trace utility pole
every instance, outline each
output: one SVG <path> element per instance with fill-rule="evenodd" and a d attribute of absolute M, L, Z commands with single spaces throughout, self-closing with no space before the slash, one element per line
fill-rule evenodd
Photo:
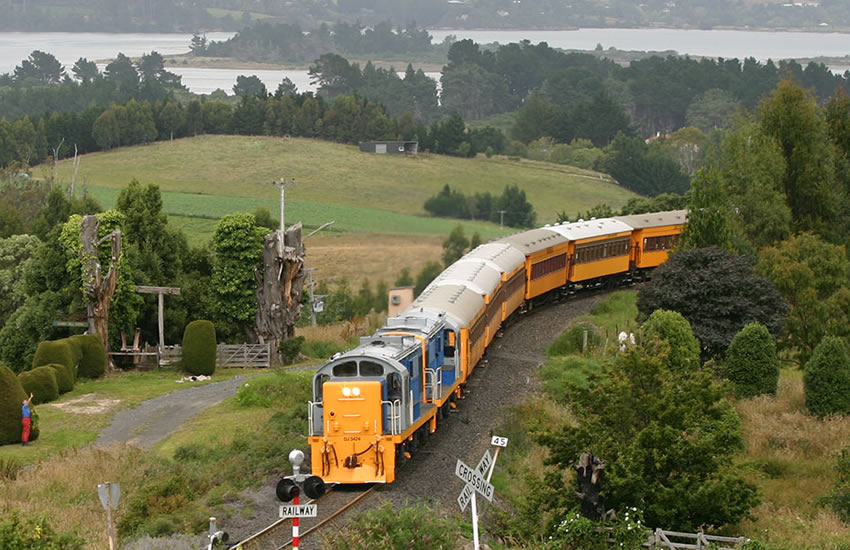
<path fill-rule="evenodd" d="M 313 271 L 319 268 L 306 268 L 305 271 L 307 272 L 308 282 L 307 281 L 310 303 L 311 326 L 316 328 L 317 324 L 314 302 L 314 283 L 312 275 Z"/>
<path fill-rule="evenodd" d="M 286 230 L 285 221 L 285 188 L 288 186 L 295 185 L 296 181 L 293 179 L 288 181 L 284 178 L 279 178 L 281 179 L 272 182 L 272 184 L 278 186 L 280 190 L 280 233 L 281 237 L 279 243 L 281 248 L 280 252 L 281 258 L 283 255 L 283 246 L 285 246 L 284 239 Z"/>

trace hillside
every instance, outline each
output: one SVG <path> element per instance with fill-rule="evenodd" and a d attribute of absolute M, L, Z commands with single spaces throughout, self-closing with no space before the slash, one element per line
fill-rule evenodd
<path fill-rule="evenodd" d="M 357 147 L 307 139 L 291 138 L 224 136 L 203 136 L 85 155 L 76 178 L 107 206 L 112 204 L 120 189 L 134 178 L 160 186 L 168 215 L 212 220 L 235 211 L 249 211 L 261 205 L 276 213 L 279 191 L 269 183 L 282 177 L 298 182 L 286 191 L 288 221 L 302 220 L 309 228 L 336 218 L 335 230 L 389 233 L 446 234 L 454 222 L 424 217 L 423 202 L 447 184 L 468 195 L 486 192 L 499 196 L 506 185 L 518 185 L 527 195 L 541 224 L 553 221 L 561 210 L 574 215 L 602 202 L 618 208 L 635 194 L 608 182 L 605 175 L 560 165 L 499 157 L 468 159 L 426 154 L 413 157 L 372 155 L 360 152 Z M 469 223 L 484 235 L 495 236 L 499 228 L 490 223 Z M 73 163 L 69 160 L 60 163 L 59 180 L 69 182 Z"/>
<path fill-rule="evenodd" d="M 429 261 L 438 261 L 442 252 L 441 243 L 459 221 L 426 216 L 422 203 L 446 184 L 469 195 L 488 191 L 499 196 L 506 185 L 518 184 L 534 207 L 539 225 L 554 221 L 558 212 L 564 210 L 573 216 L 603 202 L 617 209 L 635 194 L 606 181 L 605 175 L 556 164 L 493 157 L 469 159 L 423 154 L 413 157 L 383 156 L 361 153 L 357 147 L 309 139 L 230 136 L 201 136 L 86 155 L 82 159 L 76 180 L 106 208 L 113 207 L 121 189 L 134 178 L 145 184 L 159 184 L 169 222 L 184 230 L 191 244 L 198 245 L 210 240 L 217 219 L 232 212 L 250 212 L 263 205 L 276 217 L 279 210 L 279 190 L 269 183 L 282 177 L 298 182 L 286 190 L 286 224 L 302 221 L 308 231 L 334 219 L 334 225 L 307 241 L 310 266 L 317 268 L 316 280 L 347 278 L 354 286 L 362 280 L 393 282 L 405 266 L 415 274 Z M 491 222 L 462 221 L 467 236 L 477 232 L 486 240 L 514 231 Z M 59 181 L 71 181 L 72 161 L 60 162 Z"/>

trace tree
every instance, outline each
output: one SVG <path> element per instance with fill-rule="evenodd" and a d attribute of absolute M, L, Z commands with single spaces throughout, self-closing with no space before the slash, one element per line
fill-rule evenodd
<path fill-rule="evenodd" d="M 28 296 L 26 286 L 25 275 L 41 242 L 36 236 L 22 234 L 0 239 L 0 294 L 4 297 L 0 304 L 0 328 L 4 325 L 11 314 L 24 304 Z"/>
<path fill-rule="evenodd" d="M 262 81 L 255 75 L 247 76 L 239 75 L 233 88 L 234 94 L 239 97 L 255 97 L 260 96 L 264 97 L 268 94 L 266 88 Z"/>
<path fill-rule="evenodd" d="M 641 327 L 641 339 L 645 342 L 644 346 L 648 349 L 656 342 L 664 342 L 663 351 L 657 354 L 665 366 L 675 372 L 683 374 L 695 371 L 700 368 L 700 344 L 694 334 L 688 321 L 678 312 L 658 309 L 651 313 Z"/>
<path fill-rule="evenodd" d="M 723 181 L 723 192 L 732 213 L 732 231 L 742 233 L 756 248 L 771 245 L 788 237 L 791 231 L 791 212 L 786 201 L 782 180 L 785 172 L 785 160 L 776 141 L 772 137 L 765 135 L 760 126 L 742 117 L 737 119 L 718 147 L 710 153 L 712 169 L 719 170 Z"/>
<path fill-rule="evenodd" d="M 164 133 L 172 141 L 174 137 L 174 133 L 184 124 L 184 114 L 182 109 L 178 103 L 168 100 L 163 106 L 159 114 L 160 125 Z"/>
<path fill-rule="evenodd" d="M 757 268 L 760 274 L 772 282 L 790 306 L 783 335 L 779 342 L 780 349 L 791 352 L 802 365 L 806 364 L 815 348 L 826 335 L 831 334 L 850 340 L 850 261 L 843 246 L 829 244 L 813 234 L 803 233 L 780 243 L 776 246 L 761 251 Z"/>
<path fill-rule="evenodd" d="M 765 134 L 776 139 L 785 160 L 785 172 L 783 176 L 784 192 L 793 217 L 794 228 L 803 231 L 816 231 L 826 236 L 831 234 L 837 220 L 838 206 L 841 202 L 835 184 L 833 149 L 829 139 L 826 123 L 820 113 L 815 99 L 802 88 L 789 80 L 783 80 L 769 99 L 764 99 L 759 109 L 759 115 Z"/>
<path fill-rule="evenodd" d="M 190 42 L 190 50 L 193 55 L 199 56 L 206 54 L 207 40 L 205 35 L 200 35 L 197 33 L 193 33 L 193 36 Z"/>
<path fill-rule="evenodd" d="M 687 121 L 690 126 L 696 127 L 706 133 L 718 128 L 728 128 L 735 114 L 741 107 L 734 95 L 722 89 L 712 88 L 693 99 L 687 110 Z"/>
<path fill-rule="evenodd" d="M 137 71 L 131 60 L 122 53 L 119 52 L 115 60 L 106 65 L 104 73 L 104 78 L 114 84 L 119 92 L 125 97 L 131 97 L 134 93 L 138 91 L 139 83 L 139 76 Z"/>
<path fill-rule="evenodd" d="M 120 128 L 115 113 L 112 109 L 108 109 L 97 117 L 92 128 L 92 136 L 100 148 L 108 150 L 115 146 L 120 145 L 121 139 Z"/>
<path fill-rule="evenodd" d="M 610 147 L 610 153 L 602 163 L 607 172 L 617 180 L 623 186 L 639 194 L 653 196 L 663 193 L 684 193 L 688 187 L 688 178 L 680 169 L 678 163 L 666 156 L 661 148 L 651 148 L 639 137 L 628 137 L 620 132 L 615 138 Z"/>
<path fill-rule="evenodd" d="M 732 232 L 731 219 L 732 213 L 727 201 L 728 199 L 723 187 L 720 175 L 717 171 L 706 169 L 699 169 L 691 183 L 690 200 L 688 208 L 688 222 L 683 233 L 683 248 L 700 248 L 715 247 L 732 249 Z"/>
<path fill-rule="evenodd" d="M 26 86 L 33 85 L 57 85 L 61 83 L 66 74 L 63 66 L 52 54 L 43 52 L 39 50 L 34 50 L 27 59 L 23 61 L 21 65 L 15 68 L 13 78 L 18 84 Z"/>
<path fill-rule="evenodd" d="M 442 257 L 444 265 L 448 267 L 460 258 L 465 252 L 469 246 L 469 241 L 464 234 L 463 226 L 459 223 L 451 232 L 446 240 L 442 244 L 444 252 Z"/>
<path fill-rule="evenodd" d="M 754 397 L 764 394 L 776 395 L 780 371 L 775 342 L 765 326 L 758 323 L 750 323 L 743 328 L 733 339 L 727 351 L 724 371 L 726 377 L 735 385 L 737 396 L 744 398 Z"/>
<path fill-rule="evenodd" d="M 504 219 L 500 218 L 500 222 L 504 220 L 504 224 L 510 227 L 527 228 L 533 227 L 536 222 L 536 214 L 532 206 L 526 197 L 525 191 L 519 189 L 518 185 L 507 185 L 501 196 L 496 200 L 496 204 L 492 214 L 495 222 L 495 216 L 500 211 L 504 211 Z"/>
<path fill-rule="evenodd" d="M 74 75 L 81 83 L 86 84 L 93 82 L 99 78 L 100 78 L 100 73 L 95 62 L 91 61 L 81 56 L 75 63 L 72 69 Z"/>
<path fill-rule="evenodd" d="M 804 382 L 804 388 L 806 407 L 811 414 L 821 418 L 835 414 L 850 414 L 850 356 L 844 343 L 839 338 L 832 336 L 826 336 L 816 347 L 810 359 L 805 365 Z"/>
<path fill-rule="evenodd" d="M 417 276 L 414 290 L 414 294 L 418 296 L 442 271 L 441 265 L 437 262 L 427 262 Z"/>
<path fill-rule="evenodd" d="M 255 270 L 260 269 L 262 264 L 263 232 L 256 225 L 252 215 L 242 213 L 225 216 L 217 223 L 213 239 L 213 248 L 215 256 L 212 276 L 213 292 L 217 299 L 214 306 L 215 312 L 219 319 L 229 326 L 229 330 L 220 330 L 223 324 L 217 323 L 217 332 L 229 332 L 223 339 L 236 336 L 239 330 L 245 331 L 250 339 L 256 339 L 253 327 L 257 311 Z"/>
<path fill-rule="evenodd" d="M 606 463 L 603 489 L 606 507 L 620 510 L 634 506 L 642 508 L 647 524 L 682 531 L 692 531 L 708 525 L 716 528 L 744 520 L 759 501 L 757 488 L 737 470 L 731 459 L 743 446 L 738 417 L 733 408 L 724 398 L 722 387 L 714 384 L 710 373 L 699 369 L 683 373 L 668 369 L 654 352 L 669 344 L 652 340 L 618 355 L 612 364 L 589 376 L 588 384 L 567 386 L 566 399 L 576 420 L 555 431 L 538 434 L 538 440 L 551 451 L 547 462 L 561 471 L 572 468 L 579 455 L 588 451 Z M 562 475 L 549 477 L 552 490 L 563 491 Z"/>
<path fill-rule="evenodd" d="M 637 306 L 641 315 L 646 316 L 658 309 L 677 311 L 689 322 L 701 345 L 703 358 L 721 357 L 735 335 L 749 322 L 759 322 L 765 325 L 775 338 L 780 332 L 788 306 L 782 296 L 769 280 L 758 275 L 745 257 L 717 248 L 683 250 L 671 255 L 667 261 L 655 270 L 651 281 L 638 292 Z"/>
<path fill-rule="evenodd" d="M 148 79 L 157 80 L 165 72 L 164 65 L 164 59 L 162 55 L 153 50 L 148 54 L 143 54 L 138 64 L 138 71 L 142 80 Z"/>

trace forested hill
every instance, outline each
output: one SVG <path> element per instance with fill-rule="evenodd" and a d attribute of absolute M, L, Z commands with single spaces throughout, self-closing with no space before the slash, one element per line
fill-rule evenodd
<path fill-rule="evenodd" d="M 200 0 L 190 3 L 173 0 L 146 0 L 139 2 L 120 2 L 116 0 L 3 0 L 4 17 L 0 19 L 0 30 L 11 31 L 172 31 L 237 30 L 257 21 L 294 23 L 306 28 L 314 28 L 327 21 L 361 22 L 370 26 L 388 18 L 399 24 L 415 21 L 419 26 L 453 28 L 548 28 L 609 27 L 765 28 L 774 29 L 845 30 L 850 28 L 850 4 L 844 0 L 805 0 L 795 3 L 778 0 L 752 0 L 744 2 L 729 0 L 575 0 L 569 2 L 552 2 L 548 0 L 528 0 L 508 2 L 504 0 L 399 0 L 392 2 L 384 0 L 302 0 L 287 2 L 271 0 Z"/>

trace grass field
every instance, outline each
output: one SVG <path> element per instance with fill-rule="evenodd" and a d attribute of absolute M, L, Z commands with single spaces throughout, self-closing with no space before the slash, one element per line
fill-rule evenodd
<path fill-rule="evenodd" d="M 352 216 L 367 217 L 375 210 L 410 215 L 424 215 L 423 202 L 448 184 L 468 195 L 485 191 L 500 196 L 505 186 L 515 184 L 525 191 L 536 212 L 540 225 L 554 220 L 558 212 L 564 210 L 573 215 L 602 202 L 618 209 L 634 194 L 606 180 L 604 175 L 561 165 L 499 157 L 467 159 L 421 153 L 414 157 L 361 153 L 357 147 L 309 139 L 231 136 L 201 136 L 91 154 L 83 157 L 77 177 L 77 182 L 84 182 L 93 190 L 103 187 L 121 189 L 135 177 L 144 184 L 157 184 L 165 192 L 182 194 L 200 202 L 196 208 L 184 202 L 180 208 L 196 214 L 212 203 L 201 203 L 200 195 L 227 197 L 215 211 L 227 213 L 227 203 L 239 199 L 264 199 L 274 204 L 280 193 L 269 183 L 282 177 L 296 180 L 298 184 L 288 189 L 286 196 L 296 210 L 286 218 L 317 224 L 328 220 L 328 215 L 314 221 L 305 217 L 315 212 L 315 204 L 353 210 Z M 70 181 L 72 161 L 60 162 L 59 181 Z M 401 223 L 381 218 L 379 223 L 392 227 Z M 428 232 L 415 226 L 402 232 Z M 373 231 L 373 226 L 353 230 Z M 180 200 L 175 196 L 174 214 Z"/>

